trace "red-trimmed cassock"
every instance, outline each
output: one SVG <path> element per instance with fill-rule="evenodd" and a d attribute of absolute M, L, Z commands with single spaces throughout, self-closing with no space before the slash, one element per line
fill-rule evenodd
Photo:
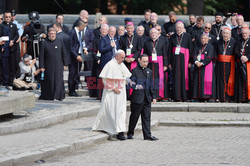
<path fill-rule="evenodd" d="M 212 99 L 215 93 L 215 89 L 214 72 L 214 67 L 212 61 L 212 60 L 214 57 L 214 47 L 209 43 L 207 44 L 198 46 L 195 48 L 195 52 L 193 57 L 193 61 L 196 62 L 200 62 L 203 64 L 199 69 L 195 63 L 194 72 L 194 81 L 193 98 L 201 100 L 206 99 Z"/>
<path fill-rule="evenodd" d="M 241 39 L 237 41 L 235 50 L 236 54 L 236 73 L 237 73 L 235 77 L 236 77 L 235 82 L 235 100 L 238 102 L 246 102 L 250 100 L 250 41 L 249 39 L 245 40 L 242 37 Z M 244 63 L 241 62 L 241 58 L 243 55 L 247 57 L 248 58 L 248 62 Z"/>
<path fill-rule="evenodd" d="M 141 41 L 140 37 L 136 34 L 130 35 L 124 34 L 126 35 L 121 36 L 119 42 L 120 48 L 125 52 L 126 56 L 126 58 L 133 58 L 136 60 L 130 63 L 126 63 L 128 62 L 124 61 L 125 65 L 127 66 L 130 71 L 136 67 L 137 67 L 138 58 L 139 58 L 141 50 Z"/>
<path fill-rule="evenodd" d="M 168 95 L 166 91 L 165 92 L 165 88 L 167 88 L 167 84 L 165 82 L 166 77 L 166 73 L 164 71 L 164 66 L 168 67 L 168 61 L 167 50 L 166 41 L 162 38 L 160 37 L 153 41 L 151 38 L 147 38 L 144 42 L 143 47 L 143 54 L 147 54 L 149 57 L 149 62 L 148 66 L 152 71 L 154 88 L 156 93 L 156 97 L 159 99 L 164 99 L 168 97 Z"/>
<path fill-rule="evenodd" d="M 217 60 L 215 72 L 216 72 L 216 97 L 221 101 L 230 101 L 234 99 L 234 95 L 235 77 L 235 49 L 236 41 L 231 37 L 229 41 L 224 41 L 223 38 L 219 40 L 216 46 L 216 55 Z"/>
<path fill-rule="evenodd" d="M 189 89 L 189 76 L 188 65 L 191 61 L 190 55 L 191 56 L 193 52 L 193 46 L 192 42 L 191 37 L 188 33 L 183 33 L 179 35 L 175 33 L 175 34 L 170 37 L 169 53 L 170 57 L 170 63 L 172 67 L 173 75 L 173 86 L 172 90 L 173 96 L 175 101 L 186 101 L 187 99 L 187 92 Z"/>

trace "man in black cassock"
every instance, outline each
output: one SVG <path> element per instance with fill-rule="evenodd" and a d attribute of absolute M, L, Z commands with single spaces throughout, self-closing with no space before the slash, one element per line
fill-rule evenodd
<path fill-rule="evenodd" d="M 126 53 L 125 64 L 128 68 L 130 71 L 137 66 L 137 62 L 140 55 L 141 49 L 141 41 L 138 35 L 136 34 L 134 34 L 134 25 L 132 22 L 128 22 L 126 25 L 126 27 L 127 33 L 121 37 L 119 42 L 120 48 L 121 49 Z"/>
<path fill-rule="evenodd" d="M 234 95 L 235 77 L 235 48 L 236 42 L 231 36 L 231 31 L 228 27 L 224 27 L 222 32 L 223 38 L 218 41 L 215 48 L 216 52 L 217 60 L 215 71 L 216 70 L 216 98 L 223 102 L 226 101 L 226 102 L 230 101 L 234 99 Z"/>
<path fill-rule="evenodd" d="M 186 26 L 186 33 L 190 34 L 191 36 L 194 26 L 195 28 L 196 22 L 196 16 L 194 14 L 190 14 L 189 16 L 189 20 L 190 24 L 189 26 Z"/>
<path fill-rule="evenodd" d="M 90 91 L 90 97 L 97 97 L 97 99 L 99 99 L 101 98 L 101 94 L 97 92 L 100 91 L 101 91 L 100 83 L 101 81 L 99 77 L 101 70 L 99 64 L 100 64 L 100 60 L 101 54 L 99 51 L 99 45 L 101 38 L 107 35 L 109 30 L 109 26 L 106 24 L 102 24 L 100 27 L 100 35 L 95 37 L 89 49 L 92 53 L 93 59 L 92 75 L 90 80 L 90 84 L 92 84 L 88 86 Z"/>
<path fill-rule="evenodd" d="M 138 27 L 141 26 L 145 27 L 144 28 L 144 35 L 149 36 L 149 32 L 150 28 L 149 26 L 150 20 L 151 10 L 150 9 L 146 9 L 145 11 L 144 9 L 144 14 L 145 20 L 139 23 Z"/>
<path fill-rule="evenodd" d="M 39 58 L 40 62 L 39 66 L 42 72 L 44 72 L 44 79 L 41 83 L 41 94 L 40 99 L 48 100 L 52 100 L 56 99 L 62 101 L 65 97 L 65 91 L 63 77 L 63 72 L 64 68 L 68 65 L 67 55 L 62 43 L 61 40 L 56 39 L 56 31 L 54 28 L 50 28 L 49 31 L 48 36 L 50 36 L 46 40 L 42 42 L 40 50 Z"/>
<path fill-rule="evenodd" d="M 221 34 L 222 30 L 222 26 L 223 14 L 219 12 L 218 12 L 216 13 L 215 14 L 215 20 L 216 24 L 212 25 L 212 27 L 211 34 L 216 37 L 216 40 L 219 41 L 222 37 L 222 32 Z"/>
<path fill-rule="evenodd" d="M 237 68 L 236 69 L 236 73 L 237 73 L 235 77 L 236 77 L 235 82 L 235 100 L 238 102 L 249 102 L 250 100 L 250 47 L 249 32 L 249 28 L 245 28 L 241 30 L 242 36 L 242 38 L 237 41 L 236 47 L 235 49 L 237 62 L 236 63 Z"/>
<path fill-rule="evenodd" d="M 232 37 L 236 40 L 240 39 L 239 36 L 240 35 L 241 35 L 242 26 L 244 23 L 244 17 L 241 15 L 237 16 L 237 19 L 236 19 L 238 26 L 232 29 Z"/>
<path fill-rule="evenodd" d="M 141 47 L 142 47 L 144 42 L 146 38 L 148 38 L 148 36 L 146 36 L 144 32 L 145 32 L 145 28 L 141 25 L 140 25 L 136 28 L 136 32 L 139 37 L 141 41 L 140 44 L 141 42 Z"/>
<path fill-rule="evenodd" d="M 187 92 L 189 89 L 189 73 L 188 69 L 191 65 L 191 60 L 190 56 L 192 55 L 193 51 L 193 46 L 192 42 L 191 37 L 190 35 L 184 32 L 184 24 L 180 21 L 176 23 L 176 29 L 177 33 L 176 33 L 170 37 L 169 51 L 170 59 L 170 63 L 173 73 L 173 97 L 175 101 L 186 101 L 187 99 Z"/>
<path fill-rule="evenodd" d="M 159 32 L 156 28 L 152 28 L 150 31 L 150 38 L 148 38 L 146 39 L 142 48 L 143 48 L 143 53 L 148 55 L 149 57 L 149 63 L 148 67 L 152 70 L 153 77 L 153 81 L 156 97 L 156 98 L 161 99 L 167 98 L 168 95 L 164 93 L 166 91 L 164 91 L 167 86 L 164 81 L 165 79 L 165 77 L 164 72 L 167 70 L 168 66 L 168 59 L 166 47 L 166 43 L 164 39 L 163 38 L 159 38 Z"/>
<path fill-rule="evenodd" d="M 214 47 L 208 42 L 209 40 L 209 36 L 205 34 L 201 34 L 201 45 L 196 46 L 194 56 L 193 55 L 193 60 L 195 65 L 194 70 L 194 82 L 193 97 L 194 99 L 198 99 L 198 101 L 203 101 L 208 100 L 212 98 L 215 92 L 215 85 L 214 87 L 215 82 L 213 78 L 214 77 L 213 66 L 212 60 L 214 55 Z"/>

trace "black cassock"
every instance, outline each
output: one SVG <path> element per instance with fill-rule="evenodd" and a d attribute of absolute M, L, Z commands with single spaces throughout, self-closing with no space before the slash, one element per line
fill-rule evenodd
<path fill-rule="evenodd" d="M 193 60 L 194 62 L 199 61 L 203 63 L 204 65 L 199 68 L 195 64 L 194 71 L 194 83 L 193 94 L 193 98 L 200 99 L 212 99 L 215 94 L 215 89 L 214 68 L 212 61 L 214 54 L 214 47 L 209 43 L 205 45 L 203 45 L 197 46 L 195 49 L 195 54 L 194 52 Z"/>
<path fill-rule="evenodd" d="M 236 42 L 231 36 L 230 41 L 226 42 L 222 39 L 220 39 L 216 45 L 215 49 L 217 58 L 216 56 L 217 61 L 215 70 L 216 76 L 216 97 L 221 101 L 228 101 L 233 100 L 234 96 L 234 92 L 235 74 L 235 48 Z M 225 50 L 225 55 L 224 53 Z"/>
<path fill-rule="evenodd" d="M 92 74 L 89 84 L 90 82 L 90 85 L 88 85 L 89 89 L 90 97 L 97 97 L 99 100 L 101 97 L 101 88 L 98 86 L 102 85 L 100 83 L 100 78 L 98 77 L 100 73 L 100 68 L 97 61 L 101 59 L 100 58 L 101 55 L 99 51 L 99 47 L 100 39 L 103 37 L 100 35 L 96 37 L 95 37 L 89 49 L 91 50 L 94 61 L 93 59 Z"/>
<path fill-rule="evenodd" d="M 170 37 L 169 53 L 170 57 L 170 64 L 172 65 L 173 77 L 173 86 L 172 91 L 174 99 L 175 100 L 180 101 L 178 100 L 186 101 L 187 99 L 187 90 L 189 90 L 189 78 L 188 63 L 192 62 L 190 57 L 193 53 L 193 46 L 190 34 L 184 33 L 180 35 L 179 35 L 175 33 L 175 34 Z M 180 48 L 176 47 L 180 44 Z"/>
<path fill-rule="evenodd" d="M 41 94 L 40 99 L 51 100 L 55 99 L 59 100 L 65 98 L 65 91 L 63 78 L 63 74 L 64 66 L 67 66 L 68 64 L 67 58 L 67 54 L 64 47 L 63 48 L 63 43 L 59 40 L 57 39 L 53 41 L 46 39 L 45 41 L 41 43 L 40 52 L 39 57 L 40 55 L 39 62 L 39 67 L 45 69 L 44 75 L 44 79 L 41 83 Z"/>
<path fill-rule="evenodd" d="M 143 53 L 148 55 L 149 57 L 149 62 L 148 66 L 152 71 L 153 76 L 153 80 L 154 88 L 156 93 L 156 97 L 161 99 L 168 98 L 168 92 L 165 90 L 168 89 L 168 86 L 165 81 L 167 76 L 163 69 L 164 66 L 168 66 L 168 62 L 167 49 L 166 42 L 164 38 L 160 37 L 158 39 L 154 41 L 150 38 L 147 38 L 144 42 L 143 49 Z M 156 53 L 156 59 L 155 59 L 152 57 L 153 53 Z M 155 52 L 153 51 L 154 49 L 155 47 Z"/>
<path fill-rule="evenodd" d="M 135 60 L 135 61 L 131 63 L 127 63 L 125 60 L 124 62 L 127 67 L 130 71 L 134 68 L 137 67 L 138 58 L 139 58 L 141 51 L 141 42 L 140 37 L 136 34 L 132 34 L 134 35 L 129 36 L 126 34 L 122 36 L 121 35 L 119 42 L 120 48 L 125 52 L 126 56 L 126 58 L 134 58 Z M 131 44 L 132 48 L 129 56 L 128 54 L 127 53 L 127 49 L 129 49 Z"/>
<path fill-rule="evenodd" d="M 238 102 L 246 102 L 250 100 L 250 94 L 247 92 L 250 92 L 249 90 L 250 90 L 248 85 L 250 82 L 248 75 L 250 74 L 250 65 L 249 67 L 250 61 L 250 40 L 247 40 L 241 39 L 237 41 L 235 50 L 236 56 L 236 65 L 235 92 L 235 100 Z M 248 62 L 246 63 L 242 63 L 241 60 L 240 61 L 242 55 L 247 56 L 248 60 Z"/>

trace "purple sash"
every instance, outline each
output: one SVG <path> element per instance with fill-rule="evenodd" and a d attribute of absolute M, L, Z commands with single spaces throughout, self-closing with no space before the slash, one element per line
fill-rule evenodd
<path fill-rule="evenodd" d="M 159 96 L 162 98 L 164 98 L 164 75 L 163 60 L 163 56 L 157 56 L 157 61 L 152 61 L 152 56 L 149 56 L 149 62 L 152 63 L 158 63 L 159 69 Z"/>
<path fill-rule="evenodd" d="M 204 82 L 204 94 L 208 95 L 212 95 L 212 85 L 213 65 L 212 61 L 207 65 L 206 64 L 205 69 Z M 204 59 L 204 54 L 201 54 L 201 59 L 204 60 L 205 58 Z"/>
<path fill-rule="evenodd" d="M 186 90 L 189 90 L 189 79 L 188 70 L 189 56 L 189 49 L 188 49 L 181 47 L 180 48 L 180 53 L 184 54 L 185 66 L 184 64 L 185 74 L 185 80 Z M 176 47 L 173 48 L 173 53 L 175 53 Z M 176 56 L 178 56 L 177 54 Z"/>

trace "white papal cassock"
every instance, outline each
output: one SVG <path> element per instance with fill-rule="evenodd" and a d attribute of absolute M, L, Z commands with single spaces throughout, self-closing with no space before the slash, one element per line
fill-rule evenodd
<path fill-rule="evenodd" d="M 131 74 L 127 68 L 124 64 L 125 63 L 118 64 L 117 60 L 114 57 L 112 60 L 107 63 L 100 74 L 100 78 L 102 78 L 104 85 L 103 95 L 101 101 L 101 106 L 93 127 L 92 130 L 97 130 L 104 131 L 110 134 L 116 134 L 120 132 L 125 132 L 126 130 L 126 126 L 125 122 L 126 116 L 126 78 L 130 77 L 132 75 Z M 112 90 L 118 86 L 121 93 L 117 94 L 112 91 Z"/>

